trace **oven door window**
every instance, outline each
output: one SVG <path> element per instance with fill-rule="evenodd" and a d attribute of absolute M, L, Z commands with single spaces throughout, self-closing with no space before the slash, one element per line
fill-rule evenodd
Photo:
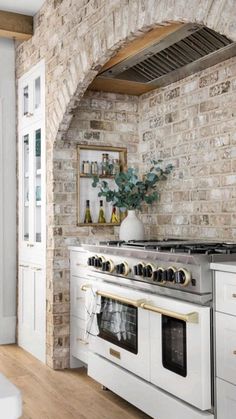
<path fill-rule="evenodd" d="M 187 362 L 186 355 L 187 351 L 186 342 L 186 322 L 163 315 L 162 316 L 162 363 L 165 368 L 176 373 L 177 374 L 186 377 L 187 375 Z"/>
<path fill-rule="evenodd" d="M 99 337 L 116 345 L 132 353 L 137 354 L 138 352 L 138 310 L 136 307 L 126 304 L 118 302 L 115 300 L 103 297 L 101 299 L 101 312 L 97 316 L 99 331 Z"/>

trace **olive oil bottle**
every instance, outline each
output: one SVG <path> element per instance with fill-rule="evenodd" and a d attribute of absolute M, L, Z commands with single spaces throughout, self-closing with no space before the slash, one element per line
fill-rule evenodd
<path fill-rule="evenodd" d="M 118 224 L 120 221 L 119 216 L 117 212 L 117 208 L 114 206 L 113 205 L 112 212 L 110 222 L 116 224 Z"/>
<path fill-rule="evenodd" d="M 85 212 L 84 223 L 92 223 L 92 219 L 90 209 L 90 201 L 88 200 L 86 200 L 86 207 Z"/>
<path fill-rule="evenodd" d="M 100 206 L 98 219 L 98 223 L 106 223 L 105 214 L 103 206 L 103 202 L 104 201 L 100 200 Z"/>

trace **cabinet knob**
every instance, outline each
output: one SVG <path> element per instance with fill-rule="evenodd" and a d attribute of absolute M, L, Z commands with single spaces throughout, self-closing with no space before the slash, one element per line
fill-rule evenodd
<path fill-rule="evenodd" d="M 233 353 L 233 355 L 236 355 L 236 350 L 234 350 Z"/>
<path fill-rule="evenodd" d="M 24 115 L 27 117 L 32 117 L 33 115 L 33 113 L 29 112 L 28 112 Z"/>
<path fill-rule="evenodd" d="M 236 298 L 236 293 L 233 293 L 232 296 L 234 298 Z"/>

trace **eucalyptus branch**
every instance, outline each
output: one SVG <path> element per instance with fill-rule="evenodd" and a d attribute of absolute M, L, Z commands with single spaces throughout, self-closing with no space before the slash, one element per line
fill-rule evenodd
<path fill-rule="evenodd" d="M 116 188 L 110 190 L 110 186 L 106 180 L 100 180 L 98 176 L 94 176 L 92 186 L 95 187 L 99 187 L 98 197 L 105 197 L 107 202 L 111 202 L 115 207 L 128 209 L 129 210 L 140 209 L 142 203 L 151 204 L 158 200 L 160 196 L 158 191 L 156 189 L 157 183 L 160 181 L 166 180 L 168 176 L 173 170 L 173 166 L 170 164 L 163 169 L 158 165 L 162 160 L 152 161 L 152 165 L 149 171 L 143 175 L 143 180 L 139 179 L 137 170 L 133 168 L 128 168 L 126 172 L 120 172 L 115 177 Z"/>

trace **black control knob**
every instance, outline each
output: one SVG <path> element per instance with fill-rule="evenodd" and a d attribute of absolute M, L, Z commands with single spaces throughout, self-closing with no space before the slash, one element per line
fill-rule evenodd
<path fill-rule="evenodd" d="M 166 273 L 166 281 L 170 282 L 174 282 L 175 280 L 175 275 L 176 269 L 174 267 L 170 267 L 165 271 Z"/>
<path fill-rule="evenodd" d="M 191 273 L 185 269 L 181 268 L 175 272 L 175 283 L 183 286 L 187 286 L 191 280 Z"/>
<path fill-rule="evenodd" d="M 155 267 L 153 266 L 154 265 L 148 264 L 145 269 L 145 276 L 148 278 L 152 278 L 153 276 L 153 272 L 155 271 Z"/>
<path fill-rule="evenodd" d="M 89 258 L 88 258 L 87 262 L 88 266 L 94 266 L 92 264 L 93 258 L 91 257 Z"/>
<path fill-rule="evenodd" d="M 104 261 L 106 262 L 102 262 L 102 271 L 106 272 L 110 272 L 109 271 L 110 264 L 109 261 Z"/>
<path fill-rule="evenodd" d="M 146 266 L 142 263 L 138 263 L 140 264 L 134 266 L 133 269 L 133 271 L 134 275 L 141 276 L 143 275 L 143 270 L 145 267 Z"/>
<path fill-rule="evenodd" d="M 88 266 L 95 266 L 95 259 L 98 257 L 95 255 L 93 256 L 88 258 L 87 262 Z"/>
<path fill-rule="evenodd" d="M 101 268 L 102 266 L 102 262 L 101 258 L 95 258 L 94 265 L 96 268 Z"/>
<path fill-rule="evenodd" d="M 185 281 L 185 276 L 183 272 L 179 270 L 175 273 L 175 283 L 179 284 L 183 284 Z"/>
<path fill-rule="evenodd" d="M 163 276 L 164 269 L 163 268 L 159 268 L 153 272 L 153 281 L 156 282 L 161 283 L 165 282 Z"/>
<path fill-rule="evenodd" d="M 95 264 L 91 265 L 99 269 L 102 269 L 102 264 L 105 260 L 106 259 L 102 256 L 98 257 L 97 255 L 94 259 L 93 263 Z"/>
<path fill-rule="evenodd" d="M 124 263 L 123 263 L 116 265 L 116 273 L 120 275 L 124 274 L 124 270 L 125 268 Z"/>
<path fill-rule="evenodd" d="M 119 264 L 117 264 L 115 269 L 117 274 L 120 275 L 122 275 L 127 276 L 130 270 L 128 265 L 127 262 L 123 262 Z"/>
<path fill-rule="evenodd" d="M 114 268 L 115 268 L 114 264 L 112 260 L 106 260 L 102 262 L 102 271 L 105 272 L 111 272 L 109 273 L 113 272 Z"/>

